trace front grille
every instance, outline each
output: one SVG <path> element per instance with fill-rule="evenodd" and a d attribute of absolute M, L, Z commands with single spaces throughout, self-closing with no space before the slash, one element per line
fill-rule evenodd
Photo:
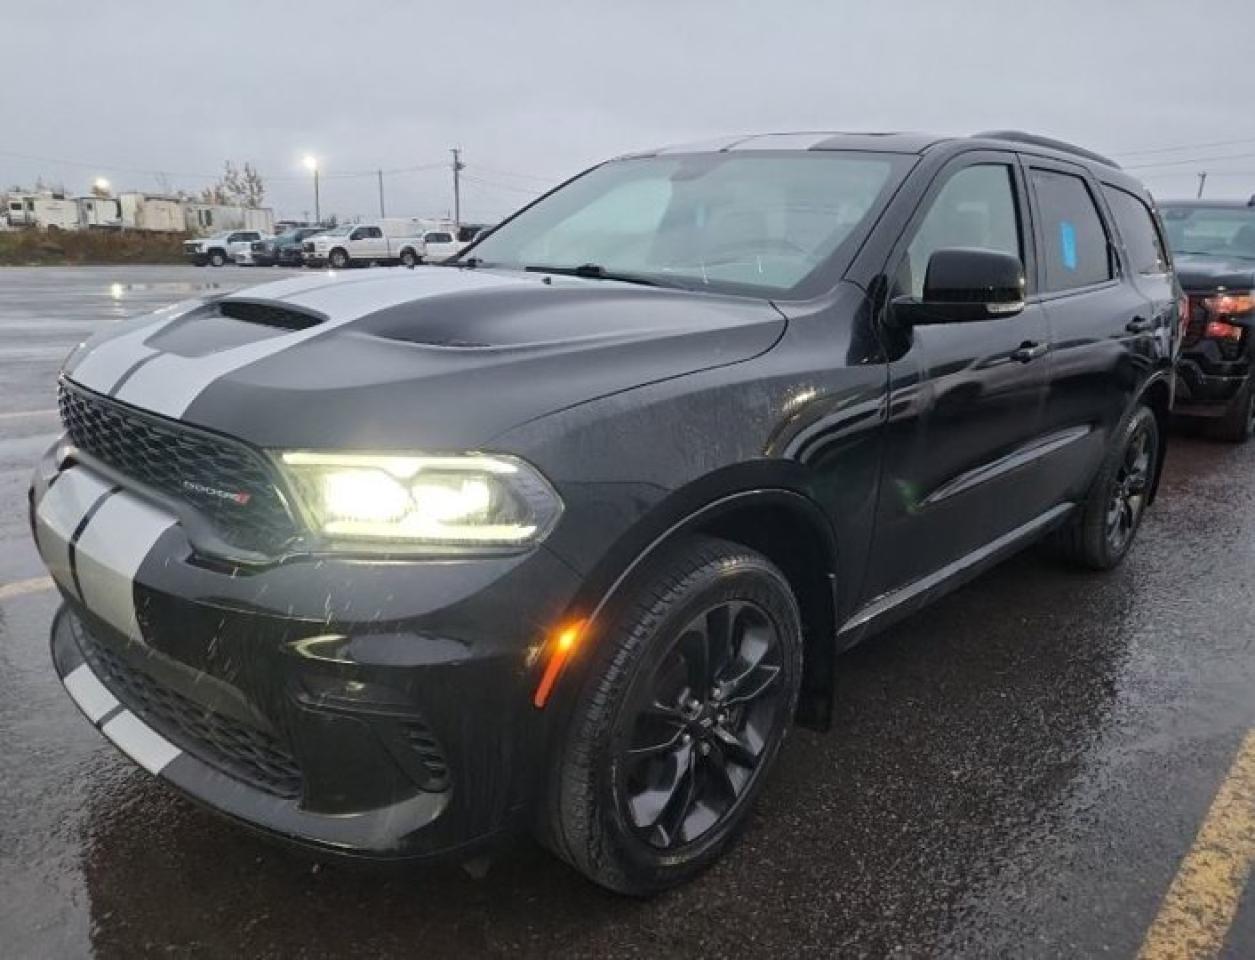
<path fill-rule="evenodd" d="M 315 252 L 315 244 L 312 242 L 304 242 L 302 246 L 303 251 L 307 253 L 311 253 Z"/>
<path fill-rule="evenodd" d="M 297 531 L 271 473 L 260 454 L 238 442 L 189 428 L 176 422 L 146 414 L 62 381 L 59 390 L 60 417 L 74 445 L 126 476 L 195 507 L 225 543 L 250 551 L 274 556 L 294 538 Z"/>
<path fill-rule="evenodd" d="M 145 671 L 134 666 L 99 642 L 82 626 L 76 631 L 80 648 L 93 671 L 123 705 L 164 737 L 204 762 L 267 793 L 289 798 L 299 796 L 303 777 L 296 760 L 273 735 L 227 715 L 215 712 L 156 681 Z"/>

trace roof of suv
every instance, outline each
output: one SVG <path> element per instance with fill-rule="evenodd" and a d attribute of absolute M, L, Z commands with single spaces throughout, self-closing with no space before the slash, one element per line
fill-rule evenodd
<path fill-rule="evenodd" d="M 813 131 L 755 134 L 726 137 L 708 141 L 675 145 L 628 154 L 637 157 L 683 153 L 723 152 L 747 150 L 817 151 L 834 150 L 864 150 L 897 153 L 921 154 L 942 144 L 967 144 L 1053 155 L 1073 161 L 1100 165 L 1116 170 L 1121 168 L 1112 160 L 1090 150 L 1059 140 L 1014 130 L 980 132 L 969 137 L 952 137 L 916 132 L 861 132 Z"/>

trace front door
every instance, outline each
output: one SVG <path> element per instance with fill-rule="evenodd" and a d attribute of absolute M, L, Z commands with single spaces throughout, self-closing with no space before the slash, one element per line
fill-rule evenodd
<path fill-rule="evenodd" d="M 979 248 L 1017 255 L 1026 265 L 1028 288 L 1025 310 L 1014 316 L 983 321 L 899 328 L 886 316 L 885 337 L 890 359 L 889 407 L 875 539 L 864 597 L 885 597 L 962 564 L 981 548 L 1040 519 L 1053 505 L 1037 486 L 1037 471 L 1050 366 L 1048 321 L 1034 290 L 1034 250 L 1024 176 L 1014 155 L 983 150 L 961 156 L 941 171 L 912 219 L 888 265 L 892 295 L 920 297 L 930 254 L 947 248 Z"/>

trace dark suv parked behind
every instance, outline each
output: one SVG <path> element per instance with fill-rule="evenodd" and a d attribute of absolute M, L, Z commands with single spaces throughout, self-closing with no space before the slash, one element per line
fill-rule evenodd
<path fill-rule="evenodd" d="M 688 879 L 719 856 L 743 821 L 793 719 L 821 728 L 829 721 L 836 654 L 1047 534 L 1077 564 L 1103 570 L 1121 562 L 1154 495 L 1163 454 L 1178 303 L 1149 200 L 1138 182 L 1098 156 L 1055 142 L 1006 132 L 956 140 L 916 135 L 766 135 L 636 154 L 594 167 L 512 217 L 450 266 L 365 274 L 309 275 L 172 308 L 102 333 L 67 359 L 59 387 L 65 434 L 41 462 L 30 493 L 37 544 L 66 601 L 52 628 L 52 660 L 70 695 L 105 736 L 153 774 L 237 820 L 326 851 L 369 857 L 463 856 L 508 829 L 529 825 L 559 855 L 610 889 L 647 893 Z"/>
<path fill-rule="evenodd" d="M 1177 402 L 1173 408 L 1181 414 L 1203 418 L 1214 437 L 1243 443 L 1255 433 L 1255 383 L 1252 379 L 1252 358 L 1255 352 L 1255 205 L 1239 201 L 1171 201 L 1160 205 L 1169 243 L 1175 254 L 1178 278 L 1188 298 L 1187 325 L 1180 358 Z"/>

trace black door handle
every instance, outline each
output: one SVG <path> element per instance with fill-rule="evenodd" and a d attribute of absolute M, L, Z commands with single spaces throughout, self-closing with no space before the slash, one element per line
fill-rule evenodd
<path fill-rule="evenodd" d="M 1139 316 L 1136 316 L 1126 324 L 1125 329 L 1128 333 L 1135 334 L 1145 332 L 1152 328 L 1153 322 Z"/>
<path fill-rule="evenodd" d="M 1025 341 L 1021 346 L 1010 354 L 1012 360 L 1022 363 L 1026 363 L 1045 355 L 1048 351 L 1048 345 L 1044 343 Z"/>

